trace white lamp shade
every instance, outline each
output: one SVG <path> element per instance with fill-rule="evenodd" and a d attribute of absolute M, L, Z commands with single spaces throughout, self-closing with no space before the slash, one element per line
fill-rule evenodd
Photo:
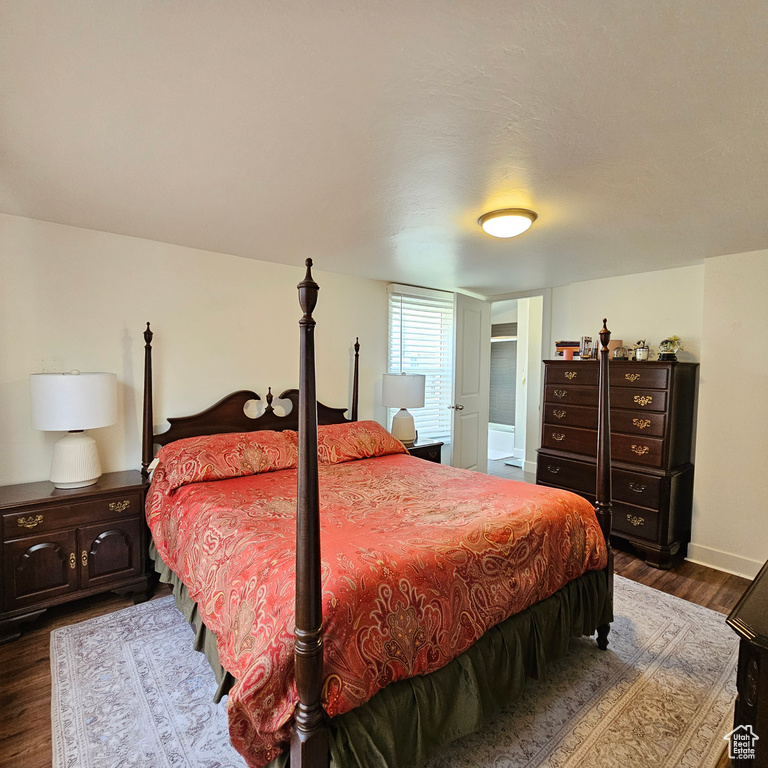
<path fill-rule="evenodd" d="M 420 408 L 425 406 L 425 375 L 417 374 L 383 374 L 382 403 L 385 407 L 408 408 Z"/>
<path fill-rule="evenodd" d="M 49 431 L 64 431 L 92 429 L 111 425 L 117 421 L 117 374 L 107 373 L 73 373 L 43 373 L 30 375 L 32 422 L 34 429 Z"/>

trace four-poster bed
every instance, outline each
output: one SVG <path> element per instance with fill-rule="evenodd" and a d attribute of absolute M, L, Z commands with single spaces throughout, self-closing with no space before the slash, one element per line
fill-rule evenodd
<path fill-rule="evenodd" d="M 253 420 L 243 413 L 245 403 L 260 397 L 252 391 L 238 391 L 196 416 L 171 419 L 168 431 L 152 435 L 151 330 L 146 329 L 143 470 L 146 477 L 156 444 L 164 446 L 148 497 L 147 514 L 157 549 L 156 567 L 185 599 L 197 599 L 200 620 L 216 635 L 215 653 L 236 679 L 229 702 L 231 737 L 251 765 L 265 765 L 285 746 L 290 725 L 290 764 L 296 768 L 327 766 L 330 752 L 338 765 L 352 765 L 376 759 L 379 766 L 425 759 L 436 745 L 456 737 L 482 723 L 488 712 L 521 691 L 525 674 L 539 674 L 544 660 L 563 654 L 569 636 L 597 633 L 600 649 L 607 647 L 612 591 L 612 554 L 610 550 L 610 432 L 608 420 L 607 327 L 601 334 L 598 500 L 594 511 L 580 496 L 431 464 L 407 456 L 402 446 L 373 422 L 357 422 L 359 346 L 356 341 L 352 417 L 316 402 L 313 311 L 319 294 L 308 259 L 306 278 L 298 285 L 301 308 L 300 388 L 282 393 L 294 406 L 284 417 L 274 413 L 270 389 L 264 414 Z M 295 607 L 281 604 L 277 596 L 295 597 Z M 467 670 L 478 682 L 467 694 Z M 510 659 L 501 659 L 500 647 L 510 647 Z M 295 570 L 295 587 L 284 578 Z M 320 528 L 326 548 L 321 559 Z M 275 763 L 286 764 L 286 752 Z"/>

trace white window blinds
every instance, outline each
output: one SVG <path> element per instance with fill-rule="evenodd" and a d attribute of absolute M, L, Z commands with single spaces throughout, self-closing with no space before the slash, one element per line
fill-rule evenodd
<path fill-rule="evenodd" d="M 452 293 L 392 284 L 388 286 L 389 294 L 389 373 L 417 373 L 425 375 L 425 407 L 411 410 L 420 441 L 431 439 L 449 440 L 451 432 L 451 409 L 453 386 L 454 298 Z M 390 409 L 390 418 L 395 410 Z"/>

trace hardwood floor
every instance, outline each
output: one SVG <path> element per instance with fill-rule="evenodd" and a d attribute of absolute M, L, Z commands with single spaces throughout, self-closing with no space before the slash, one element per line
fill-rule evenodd
<path fill-rule="evenodd" d="M 0 765 L 18 768 L 50 768 L 52 761 L 51 744 L 49 638 L 51 630 L 127 607 L 132 604 L 131 599 L 106 593 L 52 609 L 28 627 L 20 639 L 0 647 Z M 686 562 L 671 571 L 658 571 L 631 554 L 616 551 L 615 571 L 620 575 L 723 613 L 728 613 L 750 582 L 744 579 Z M 165 585 L 156 591 L 155 599 L 170 592 Z M 729 762 L 725 754 L 717 768 L 728 768 Z"/>

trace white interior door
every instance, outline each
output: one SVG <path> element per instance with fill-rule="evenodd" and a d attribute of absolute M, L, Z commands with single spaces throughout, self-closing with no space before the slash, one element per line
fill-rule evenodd
<path fill-rule="evenodd" d="M 487 470 L 488 431 L 490 390 L 490 303 L 460 294 L 456 294 L 455 370 L 453 416 L 453 447 L 452 462 L 453 466 L 484 472 Z"/>

